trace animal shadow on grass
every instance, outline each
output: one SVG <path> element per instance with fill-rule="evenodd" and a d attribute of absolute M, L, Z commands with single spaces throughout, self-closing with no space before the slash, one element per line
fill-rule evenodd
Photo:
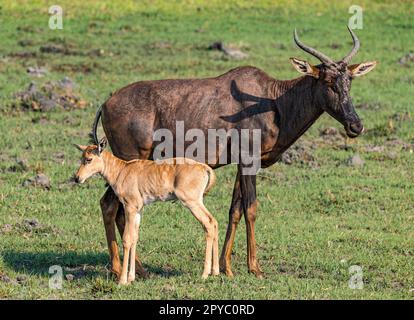
<path fill-rule="evenodd" d="M 16 272 L 49 277 L 57 271 L 54 270 L 49 273 L 49 268 L 53 266 L 58 266 L 62 267 L 63 275 L 68 274 L 73 274 L 76 278 L 105 276 L 107 272 L 106 269 L 109 270 L 108 259 L 108 255 L 104 253 L 88 252 L 79 253 L 72 251 L 64 252 L 60 253 L 56 252 L 24 252 L 12 250 L 1 251 L 0 254 L 5 264 L 11 268 Z"/>
<path fill-rule="evenodd" d="M 58 266 L 62 267 L 63 275 L 70 274 L 74 275 L 77 279 L 86 277 L 90 278 L 103 277 L 114 277 L 110 271 L 109 257 L 107 253 L 87 252 L 80 253 L 72 251 L 62 253 L 50 252 L 21 252 L 13 250 L 0 251 L 0 256 L 8 267 L 12 268 L 15 272 L 33 275 L 49 277 L 57 271 L 55 269 L 49 274 L 49 268 L 53 266 Z M 148 271 L 150 277 L 155 276 L 163 277 L 167 278 L 182 275 L 181 271 L 172 270 L 171 268 L 154 266 L 144 264 L 144 268 Z"/>

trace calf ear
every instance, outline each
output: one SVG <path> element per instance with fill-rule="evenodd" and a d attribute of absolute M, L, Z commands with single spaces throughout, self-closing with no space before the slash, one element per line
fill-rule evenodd
<path fill-rule="evenodd" d="M 99 147 L 99 153 L 100 153 L 106 148 L 107 144 L 107 139 L 108 138 L 104 137 L 99 141 L 98 149 Z"/>
<path fill-rule="evenodd" d="M 352 77 L 358 77 L 363 75 L 373 70 L 377 63 L 376 61 L 369 61 L 371 62 L 366 62 L 358 64 L 355 64 L 348 66 L 348 69 L 351 73 Z"/>
<path fill-rule="evenodd" d="M 78 150 L 83 151 L 88 147 L 83 145 L 74 144 L 74 145 Z"/>
<path fill-rule="evenodd" d="M 317 78 L 319 77 L 319 70 L 317 67 L 310 65 L 307 61 L 291 57 L 290 60 L 292 64 L 298 72 Z"/>

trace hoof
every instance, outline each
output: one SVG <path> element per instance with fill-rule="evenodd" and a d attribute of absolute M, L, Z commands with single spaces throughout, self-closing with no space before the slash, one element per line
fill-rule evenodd
<path fill-rule="evenodd" d="M 214 276 L 218 276 L 220 273 L 220 271 L 218 270 L 213 270 L 211 274 Z"/>
<path fill-rule="evenodd" d="M 262 279 L 264 278 L 264 273 L 260 270 L 254 269 L 256 270 L 249 270 L 249 273 L 251 273 L 255 275 L 257 277 L 255 278 Z"/>
<path fill-rule="evenodd" d="M 229 265 L 228 268 L 225 263 L 221 263 L 220 266 L 220 272 L 225 274 L 228 277 L 233 278 L 234 276 Z"/>
<path fill-rule="evenodd" d="M 123 286 L 128 285 L 129 284 L 127 280 L 126 279 L 122 279 L 118 281 L 118 285 Z"/>
<path fill-rule="evenodd" d="M 230 270 L 232 269 L 227 269 L 222 271 L 227 277 L 232 278 L 234 277 L 234 275 L 232 271 Z"/>
<path fill-rule="evenodd" d="M 111 274 L 112 278 L 118 281 L 119 281 L 121 273 L 115 270 L 111 270 Z"/>

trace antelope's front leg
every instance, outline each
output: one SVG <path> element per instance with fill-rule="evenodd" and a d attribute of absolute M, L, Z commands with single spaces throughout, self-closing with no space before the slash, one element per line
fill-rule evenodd
<path fill-rule="evenodd" d="M 246 175 L 241 177 L 242 181 L 241 182 L 242 200 L 244 209 L 244 213 L 246 225 L 247 241 L 247 259 L 248 271 L 256 275 L 256 277 L 261 278 L 263 277 L 263 273 L 257 260 L 256 249 L 255 232 L 254 227 L 256 219 L 257 211 L 256 188 L 256 178 L 255 174 L 250 176 Z"/>
<path fill-rule="evenodd" d="M 240 182 L 241 168 L 238 168 L 237 176 L 235 181 L 233 193 L 231 206 L 229 212 L 229 221 L 228 225 L 225 239 L 220 259 L 220 270 L 225 273 L 229 277 L 233 277 L 233 273 L 231 269 L 231 257 L 235 236 L 236 230 L 242 215 L 243 209 L 242 211 L 241 195 Z"/>

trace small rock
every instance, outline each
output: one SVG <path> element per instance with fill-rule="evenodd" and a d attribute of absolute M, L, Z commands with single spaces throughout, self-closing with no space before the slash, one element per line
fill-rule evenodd
<path fill-rule="evenodd" d="M 73 281 L 74 279 L 74 275 L 72 274 L 66 274 L 65 277 L 67 281 Z"/>
<path fill-rule="evenodd" d="M 328 127 L 321 131 L 320 135 L 323 136 L 334 136 L 338 135 L 338 130 L 334 127 Z"/>
<path fill-rule="evenodd" d="M 50 181 L 49 177 L 42 173 L 36 175 L 35 180 L 36 185 L 43 187 L 47 189 L 50 189 Z"/>
<path fill-rule="evenodd" d="M 68 77 L 65 76 L 62 80 L 57 81 L 57 85 L 58 87 L 67 91 L 71 91 L 73 90 L 75 85 L 73 81 Z"/>
<path fill-rule="evenodd" d="M 224 45 L 221 41 L 220 41 L 212 43 L 209 47 L 208 45 L 208 50 L 217 50 L 222 52 L 227 56 L 234 59 L 239 60 L 243 59 L 248 58 L 249 55 L 237 49 L 229 48 L 225 46 Z"/>
<path fill-rule="evenodd" d="M 28 73 L 35 76 L 40 77 L 44 76 L 49 71 L 46 68 L 42 67 L 28 67 L 27 69 L 27 73 Z"/>
<path fill-rule="evenodd" d="M 34 229 L 39 228 L 40 224 L 38 220 L 36 219 L 25 219 L 24 218 L 23 223 L 28 229 Z"/>
<path fill-rule="evenodd" d="M 1 233 L 6 233 L 12 231 L 13 228 L 11 224 L 4 224 L 1 230 Z"/>
<path fill-rule="evenodd" d="M 6 283 L 10 283 L 11 281 L 10 277 L 9 277 L 5 274 L 4 273 L 0 273 L 0 281 Z"/>
<path fill-rule="evenodd" d="M 241 51 L 237 49 L 224 48 L 224 50 L 223 52 L 228 56 L 234 59 L 239 60 L 245 59 L 249 57 L 249 55 L 248 54 Z"/>
<path fill-rule="evenodd" d="M 346 162 L 348 166 L 358 167 L 362 167 L 364 165 L 364 161 L 358 154 L 354 154 L 356 155 L 351 156 Z"/>
<path fill-rule="evenodd" d="M 45 112 L 51 110 L 56 107 L 57 104 L 55 100 L 44 97 L 42 97 L 38 99 L 38 101 L 33 103 L 32 105 L 32 109 L 36 111 L 36 110 L 40 110 L 43 112 Z"/>
<path fill-rule="evenodd" d="M 9 167 L 8 171 L 13 172 L 21 172 L 28 171 L 29 167 L 28 163 L 26 159 L 18 159 L 20 158 L 16 159 L 16 164 L 15 164 L 10 167 Z"/>
<path fill-rule="evenodd" d="M 54 154 L 53 158 L 57 163 L 64 164 L 65 160 L 65 154 L 62 152 L 57 152 L 59 153 Z"/>
<path fill-rule="evenodd" d="M 408 53 L 399 59 L 399 63 L 402 65 L 406 65 L 410 63 L 410 62 L 414 62 L 414 53 L 410 53 L 412 52 Z"/>
<path fill-rule="evenodd" d="M 223 43 L 220 41 L 216 42 L 214 42 L 210 45 L 208 46 L 208 50 L 217 50 L 222 51 L 223 49 Z"/>
<path fill-rule="evenodd" d="M 388 159 L 393 160 L 394 160 L 398 157 L 397 153 L 393 151 L 388 151 L 386 155 Z"/>
<path fill-rule="evenodd" d="M 24 284 L 27 280 L 28 279 L 24 276 L 20 275 L 21 276 L 17 276 L 16 279 L 17 283 L 20 284 Z"/>
<path fill-rule="evenodd" d="M 23 186 L 27 187 L 28 186 L 32 186 L 41 187 L 45 189 L 49 190 L 51 186 L 49 177 L 42 173 L 38 174 L 33 178 L 30 178 L 26 180 L 23 182 Z"/>
<path fill-rule="evenodd" d="M 29 169 L 29 165 L 27 159 L 22 158 L 18 158 L 16 161 L 16 163 L 21 170 L 23 171 L 27 171 Z"/>

